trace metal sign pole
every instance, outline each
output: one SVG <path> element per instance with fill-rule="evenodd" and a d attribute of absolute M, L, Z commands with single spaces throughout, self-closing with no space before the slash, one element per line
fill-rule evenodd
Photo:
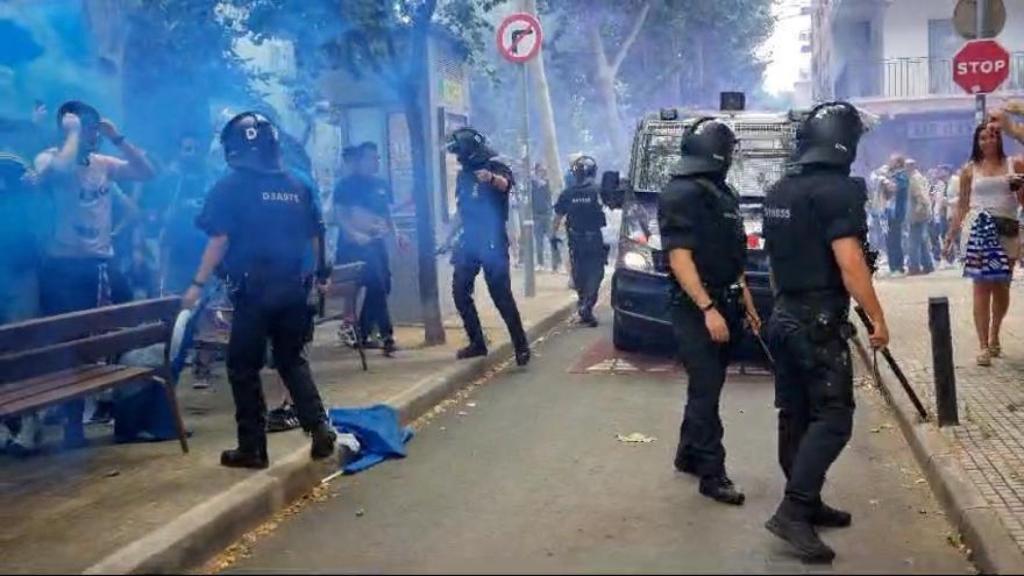
<path fill-rule="evenodd" d="M 525 196 L 520 206 L 522 224 L 520 234 L 520 258 L 524 265 L 525 297 L 534 297 L 536 292 L 535 273 L 534 233 L 533 235 L 534 226 L 532 204 L 532 179 L 530 151 L 530 125 L 529 88 L 527 63 L 520 64 L 522 75 L 523 117 L 524 159 L 525 164 L 523 176 L 525 185 Z"/>
<path fill-rule="evenodd" d="M 977 0 L 977 15 L 976 19 L 977 29 L 977 38 L 982 39 L 987 38 L 986 33 L 989 29 L 988 23 L 989 17 L 989 4 L 988 0 Z M 985 121 L 986 111 L 986 94 L 980 93 L 976 95 L 976 120 L 979 125 Z"/>

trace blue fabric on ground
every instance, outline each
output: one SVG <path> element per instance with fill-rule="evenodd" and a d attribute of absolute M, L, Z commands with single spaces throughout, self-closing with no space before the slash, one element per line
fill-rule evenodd
<path fill-rule="evenodd" d="M 402 458 L 406 456 L 405 444 L 413 437 L 414 433 L 409 427 L 401 427 L 398 411 L 387 405 L 377 405 L 364 408 L 335 408 L 328 411 L 329 419 L 333 427 L 341 434 L 349 433 L 354 435 L 362 447 L 354 460 L 346 464 L 342 470 L 347 474 L 354 474 L 367 469 L 387 459 Z"/>

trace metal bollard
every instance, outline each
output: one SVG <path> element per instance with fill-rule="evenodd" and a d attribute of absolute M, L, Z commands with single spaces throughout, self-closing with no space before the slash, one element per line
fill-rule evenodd
<path fill-rule="evenodd" d="M 948 298 L 944 297 L 929 298 L 928 312 L 929 316 L 929 327 L 931 335 L 934 379 L 935 385 L 937 418 L 938 426 L 959 425 L 955 370 L 953 360 L 953 352 Z"/>

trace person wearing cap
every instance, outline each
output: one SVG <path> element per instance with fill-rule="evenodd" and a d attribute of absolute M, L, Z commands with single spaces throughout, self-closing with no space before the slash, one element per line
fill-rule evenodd
<path fill-rule="evenodd" d="M 57 124 L 63 139 L 61 145 L 41 152 L 34 160 L 39 182 L 51 190 L 54 208 L 53 231 L 47 245 L 41 275 L 41 306 L 43 314 L 53 315 L 89 309 L 130 299 L 130 294 L 120 295 L 114 287 L 128 284 L 119 278 L 117 268 L 110 265 L 114 252 L 114 238 L 129 219 L 124 219 L 117 229 L 113 223 L 114 203 L 130 215 L 138 212 L 135 204 L 117 188 L 116 182 L 149 181 L 155 174 L 155 169 L 142 150 L 131 144 L 110 120 L 103 118 L 95 108 L 79 101 L 68 101 L 57 110 Z M 82 422 L 85 402 L 76 399 L 65 406 L 66 422 L 64 445 L 69 448 L 81 447 L 86 444 Z M 119 149 L 124 158 L 103 154 L 98 151 L 104 139 Z"/>
<path fill-rule="evenodd" d="M 659 197 L 658 222 L 673 279 L 671 314 L 678 350 L 688 378 L 687 396 L 674 463 L 676 470 L 699 478 L 699 493 L 720 503 L 739 506 L 745 502 L 745 496 L 726 473 L 723 423 L 720 414 L 721 394 L 732 353 L 742 338 L 744 318 L 754 330 L 760 329 L 760 320 L 745 280 L 744 268 L 747 247 L 738 195 L 725 182 L 737 140 L 728 124 L 706 116 L 685 129 L 681 143 L 681 160 Z"/>
<path fill-rule="evenodd" d="M 42 233 L 44 226 L 41 201 L 36 175 L 24 159 L 15 154 L 0 152 L 0 212 L 5 218 L 0 230 L 0 254 L 5 255 L 0 261 L 0 325 L 31 319 L 39 315 L 39 267 L 41 263 Z M 9 430 L 9 437 L 0 446 L 0 450 L 19 457 L 36 453 L 41 431 L 36 414 L 5 419 L 2 423 Z"/>

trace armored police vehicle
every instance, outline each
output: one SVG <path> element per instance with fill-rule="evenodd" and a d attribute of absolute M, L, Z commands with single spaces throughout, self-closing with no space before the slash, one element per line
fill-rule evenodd
<path fill-rule="evenodd" d="M 680 158 L 680 139 L 685 128 L 702 117 L 714 117 L 728 124 L 735 132 L 738 142 L 727 181 L 740 195 L 748 247 L 747 280 L 762 319 L 767 320 L 772 306 L 772 294 L 762 232 L 764 196 L 768 188 L 784 175 L 793 148 L 796 130 L 802 116 L 799 112 L 781 113 L 758 113 L 741 111 L 687 112 L 676 109 L 666 109 L 642 119 L 635 133 L 628 173 L 624 179 L 618 173 L 604 173 L 602 186 L 608 202 L 622 205 L 622 219 L 616 266 L 612 281 L 613 339 L 616 349 L 634 351 L 648 348 L 671 349 L 674 339 L 669 310 L 672 283 L 667 256 L 661 249 L 657 209 L 658 196 Z"/>

